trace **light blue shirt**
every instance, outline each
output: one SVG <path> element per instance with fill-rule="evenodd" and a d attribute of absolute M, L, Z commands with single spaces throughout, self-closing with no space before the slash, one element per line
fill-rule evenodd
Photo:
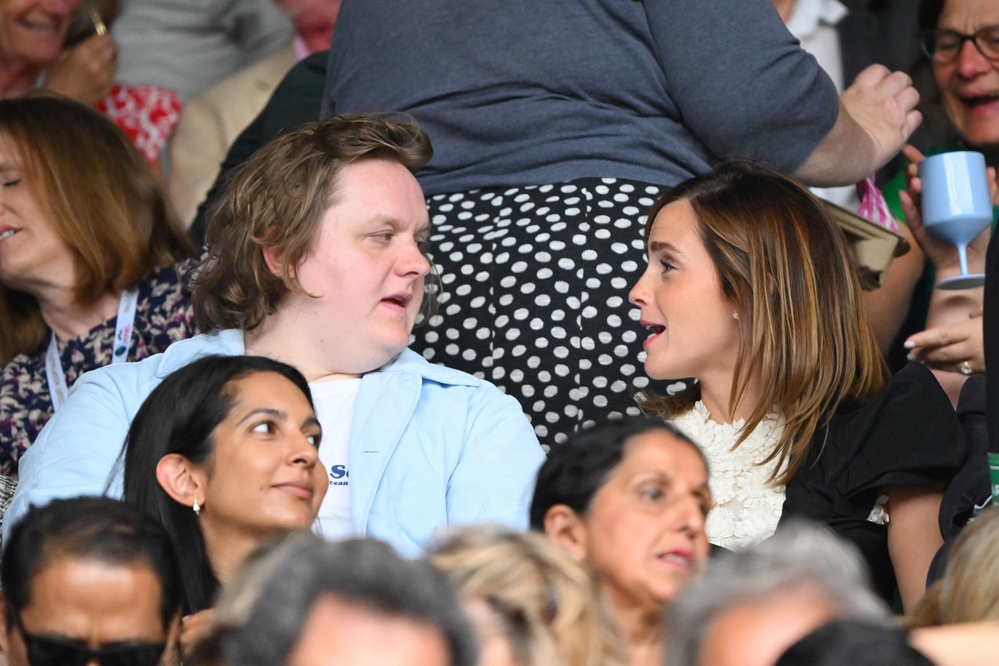
<path fill-rule="evenodd" d="M 363 376 L 354 409 L 349 448 L 353 521 L 358 534 L 384 539 L 406 556 L 419 556 L 435 530 L 450 525 L 489 521 L 525 529 L 535 475 L 545 456 L 518 402 L 487 382 L 455 370 L 431 364 L 408 348 L 383 368 Z M 2 524 L 5 543 L 12 527 L 32 505 L 43 505 L 56 498 L 101 494 L 107 486 L 130 424 L 145 398 L 167 375 L 201 357 L 212 354 L 239 355 L 246 353 L 242 331 L 228 330 L 176 342 L 164 352 L 135 363 L 107 366 L 83 375 L 74 385 L 66 402 L 44 428 L 33 446 L 19 459 L 19 486 Z M 110 496 L 121 497 L 121 469 L 110 480 Z"/>

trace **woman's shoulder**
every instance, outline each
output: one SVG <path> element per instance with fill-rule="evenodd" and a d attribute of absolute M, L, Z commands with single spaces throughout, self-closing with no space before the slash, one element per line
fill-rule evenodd
<path fill-rule="evenodd" d="M 921 428 L 925 423 L 948 417 L 957 418 L 948 397 L 931 371 L 920 363 L 910 362 L 892 376 L 882 389 L 870 400 L 863 403 L 853 402 L 843 402 L 831 422 L 846 434 L 851 434 L 859 426 L 868 426 L 878 423 L 896 423 L 900 426 L 913 425 Z"/>
<path fill-rule="evenodd" d="M 831 420 L 827 430 L 817 434 L 815 452 L 824 459 L 819 466 L 843 496 L 850 496 L 862 490 L 883 485 L 935 483 L 946 482 L 962 466 L 967 448 L 959 419 L 945 393 L 930 370 L 918 363 L 909 363 L 869 402 L 842 407 Z"/>
<path fill-rule="evenodd" d="M 190 275 L 197 260 L 191 259 L 183 262 L 158 268 L 140 284 L 134 329 L 140 338 L 137 353 L 129 356 L 131 360 L 137 360 L 165 350 L 170 344 L 191 337 L 195 332 Z"/>
<path fill-rule="evenodd" d="M 199 258 L 190 258 L 177 263 L 158 267 L 138 285 L 140 301 L 139 309 L 161 307 L 172 298 L 190 300 L 191 290 L 191 279 L 194 271 L 199 262 Z"/>

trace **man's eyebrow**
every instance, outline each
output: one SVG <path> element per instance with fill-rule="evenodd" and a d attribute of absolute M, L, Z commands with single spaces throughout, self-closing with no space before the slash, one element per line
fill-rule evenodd
<path fill-rule="evenodd" d="M 381 224 L 388 224 L 396 229 L 408 226 L 411 223 L 393 216 L 380 215 L 376 215 L 367 220 L 368 224 L 374 225 Z M 432 224 L 429 220 L 420 224 L 415 228 L 416 233 L 429 233 L 432 228 Z"/>

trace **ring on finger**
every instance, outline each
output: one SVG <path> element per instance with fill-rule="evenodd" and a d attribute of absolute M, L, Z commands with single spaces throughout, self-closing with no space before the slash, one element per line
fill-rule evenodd
<path fill-rule="evenodd" d="M 968 360 L 965 360 L 960 367 L 960 373 L 966 376 L 970 376 L 973 372 L 973 371 Z"/>

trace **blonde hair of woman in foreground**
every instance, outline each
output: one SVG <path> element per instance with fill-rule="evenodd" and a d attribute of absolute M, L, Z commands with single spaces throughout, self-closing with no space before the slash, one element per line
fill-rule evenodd
<path fill-rule="evenodd" d="M 493 526 L 474 526 L 451 533 L 441 540 L 428 556 L 429 561 L 444 572 L 457 589 L 476 628 L 482 648 L 481 666 L 623 666 L 626 662 L 623 647 L 608 609 L 603 605 L 598 587 L 588 573 L 566 553 L 539 534 L 518 532 Z"/>

